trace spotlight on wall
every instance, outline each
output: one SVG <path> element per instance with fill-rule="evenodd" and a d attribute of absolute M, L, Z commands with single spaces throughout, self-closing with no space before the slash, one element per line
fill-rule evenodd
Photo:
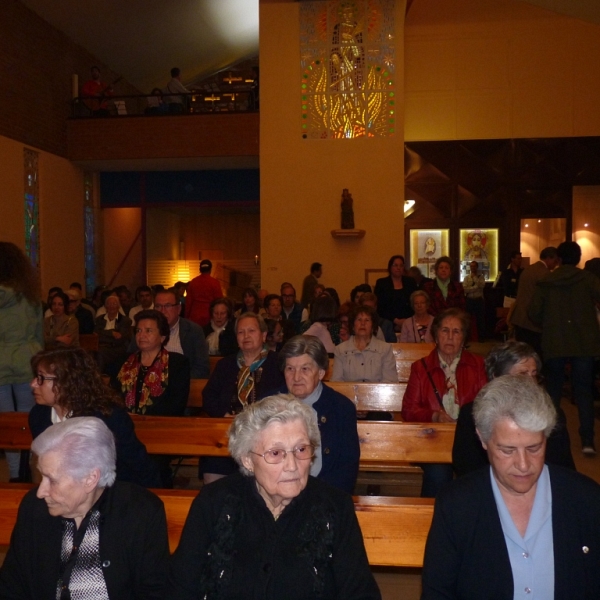
<path fill-rule="evenodd" d="M 525 228 L 528 228 L 529 226 L 529 224 L 525 224 Z"/>
<path fill-rule="evenodd" d="M 584 223 L 584 227 L 586 227 L 586 229 L 589 225 L 589 223 Z"/>
<path fill-rule="evenodd" d="M 539 220 L 536 222 L 541 223 L 541 219 L 537 219 Z"/>

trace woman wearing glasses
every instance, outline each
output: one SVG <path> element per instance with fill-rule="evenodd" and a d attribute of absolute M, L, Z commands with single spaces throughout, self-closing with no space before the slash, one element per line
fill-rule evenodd
<path fill-rule="evenodd" d="M 147 487 L 160 487 L 160 482 L 158 470 L 149 457 L 144 446 L 135 435 L 133 423 L 121 400 L 112 389 L 105 384 L 93 358 L 81 348 L 61 348 L 37 353 L 31 360 L 33 379 L 30 384 L 36 404 L 29 413 L 29 425 L 34 439 L 52 425 L 72 417 L 93 416 L 102 419 L 115 436 L 117 455 L 117 480 L 134 482 Z"/>
<path fill-rule="evenodd" d="M 527 343 L 510 340 L 492 348 L 485 361 L 486 372 L 490 381 L 495 378 L 506 375 L 527 375 L 537 380 L 541 371 L 541 361 L 537 353 Z M 483 448 L 476 431 L 473 413 L 473 402 L 462 408 L 458 418 L 452 455 L 454 469 L 457 475 L 461 476 L 489 464 L 487 452 Z M 576 470 L 570 447 L 570 439 L 566 424 L 566 417 L 564 412 L 560 407 L 557 411 L 557 424 L 547 440 L 546 453 L 546 462 Z"/>
<path fill-rule="evenodd" d="M 346 600 L 375 600 L 381 597 L 369 567 L 351 496 L 310 476 L 311 461 L 320 442 L 317 418 L 313 410 L 290 395 L 275 395 L 251 405 L 235 417 L 229 433 L 229 451 L 242 471 L 205 487 L 192 504 L 178 547 L 171 561 L 169 576 L 170 597 L 174 600 L 212 598 L 285 598 L 291 600 L 326 598 L 342 598 Z"/>

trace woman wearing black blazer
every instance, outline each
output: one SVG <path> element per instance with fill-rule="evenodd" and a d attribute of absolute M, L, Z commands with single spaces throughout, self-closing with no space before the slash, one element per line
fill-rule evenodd
<path fill-rule="evenodd" d="M 410 295 L 418 289 L 414 279 L 404 275 L 404 257 L 400 255 L 393 255 L 388 262 L 388 277 L 378 279 L 376 283 L 374 292 L 377 297 L 377 311 L 380 317 L 393 322 L 396 331 L 400 331 L 404 320 L 411 317 L 414 313 L 410 304 Z"/>

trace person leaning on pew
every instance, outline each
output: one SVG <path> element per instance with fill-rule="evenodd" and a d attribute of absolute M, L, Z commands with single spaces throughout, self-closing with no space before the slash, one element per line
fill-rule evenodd
<path fill-rule="evenodd" d="M 517 598 L 568 600 L 597 600 L 600 596 L 600 485 L 584 476 L 566 468 L 544 464 L 547 439 L 556 422 L 556 412 L 549 395 L 528 375 L 505 375 L 495 379 L 485 386 L 475 399 L 474 414 L 478 434 L 487 452 L 490 465 L 458 479 L 442 490 L 436 499 L 434 515 L 425 550 L 422 600 L 510 600 Z"/>
<path fill-rule="evenodd" d="M 33 441 L 32 450 L 38 457 L 38 466 L 42 479 L 40 485 L 26 494 L 21 502 L 9 549 L 0 572 L 0 597 L 4 600 L 79 599 L 160 600 L 163 596 L 169 553 L 165 511 L 162 502 L 152 492 L 134 484 L 116 481 L 116 454 L 114 438 L 107 426 L 96 417 L 73 417 L 50 427 Z"/>
<path fill-rule="evenodd" d="M 205 486 L 193 502 L 181 536 L 181 541 L 171 560 L 168 583 L 168 599 L 173 600 L 260 598 L 266 600 L 305 600 L 309 599 L 382 600 L 369 566 L 362 537 L 351 496 L 310 475 L 310 466 L 321 441 L 315 411 L 287 393 L 268 397 L 249 406 L 234 418 L 229 435 L 229 450 L 242 471 Z"/>

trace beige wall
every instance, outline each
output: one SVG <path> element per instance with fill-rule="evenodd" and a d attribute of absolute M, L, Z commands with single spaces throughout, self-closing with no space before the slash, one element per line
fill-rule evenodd
<path fill-rule="evenodd" d="M 600 70 L 597 65 L 600 54 L 600 26 L 556 14 L 516 0 L 421 0 L 413 3 L 408 17 L 405 35 L 406 55 L 405 138 L 409 140 L 512 138 L 600 135 Z"/>
<path fill-rule="evenodd" d="M 529 259 L 531 265 L 538 261 L 541 251 L 545 248 L 551 246 L 556 247 L 566 239 L 566 219 L 556 218 L 551 218 L 547 219 L 524 219 L 521 221 L 520 242 L 520 248 L 523 258 Z"/>
<path fill-rule="evenodd" d="M 38 169 L 39 176 L 41 280 L 42 292 L 55 285 L 67 286 L 73 281 L 77 280 L 83 283 L 84 275 L 83 172 L 67 160 L 52 154 L 31 148 L 39 152 Z M 23 150 L 26 146 L 19 142 L 0 136 L 0 187 L 2 191 L 0 227 L 0 239 L 13 242 L 24 249 L 25 238 L 24 225 L 24 171 Z"/>
<path fill-rule="evenodd" d="M 145 274 L 142 267 L 142 236 L 137 237 L 141 230 L 141 208 L 116 208 L 102 210 L 104 238 L 104 283 L 113 287 L 120 285 L 127 285 L 132 291 L 136 287 L 145 283 Z M 132 249 L 117 275 L 118 269 L 131 247 Z"/>
<path fill-rule="evenodd" d="M 322 282 L 337 289 L 343 301 L 348 296 L 351 288 L 365 280 L 364 268 L 385 267 L 390 255 L 403 252 L 403 128 L 401 103 L 397 107 L 396 134 L 389 138 L 344 140 L 302 140 L 299 132 L 300 110 L 299 3 L 260 3 L 260 61 L 261 83 L 260 156 L 261 184 L 261 268 L 262 286 L 270 290 L 278 290 L 281 282 L 288 280 L 295 284 L 298 292 L 311 263 L 317 261 L 324 264 Z M 355 227 L 367 231 L 363 240 L 339 240 L 332 238 L 330 231 L 340 227 L 340 204 L 342 188 L 348 188 L 354 199 Z M 396 93 L 399 100 L 403 95 L 403 34 L 404 2 L 398 1 L 396 13 Z"/>

